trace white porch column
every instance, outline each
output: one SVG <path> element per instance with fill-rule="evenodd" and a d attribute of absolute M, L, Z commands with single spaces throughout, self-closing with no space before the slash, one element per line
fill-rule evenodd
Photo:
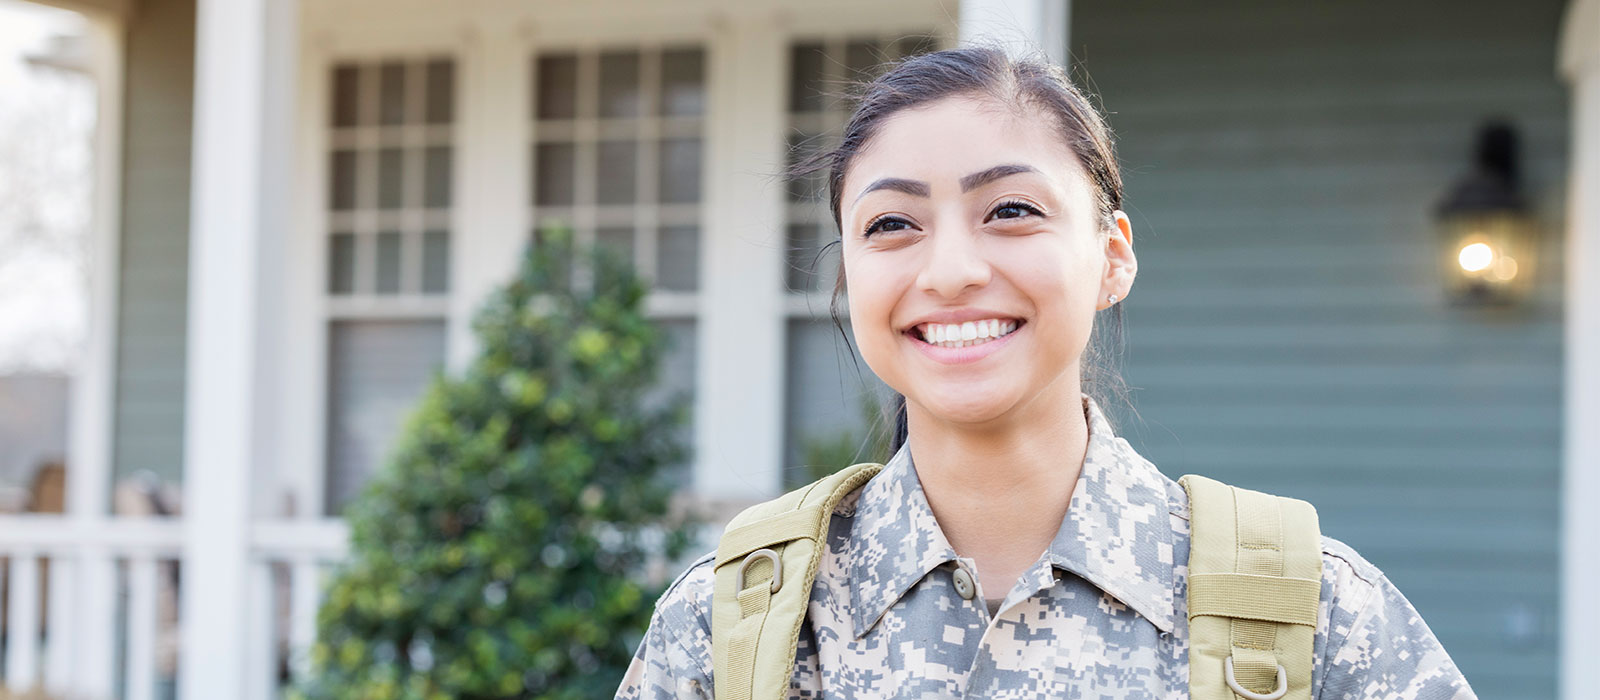
<path fill-rule="evenodd" d="M 269 632 L 251 627 L 248 572 L 253 473 L 264 462 L 262 450 L 269 411 L 271 367 L 264 322 L 276 307 L 268 290 L 284 236 L 288 166 L 280 159 L 293 152 L 283 120 L 293 117 L 285 77 L 297 74 L 278 62 L 292 59 L 295 43 L 287 38 L 298 3 L 269 0 L 197 0 L 187 383 L 184 466 L 184 524 L 180 696 L 184 698 L 250 698 L 245 683 L 251 637 Z"/>
<path fill-rule="evenodd" d="M 1022 56 L 1042 52 L 1058 65 L 1066 65 L 1071 0 L 960 0 L 958 38 L 962 45 L 978 44 L 997 45 L 1013 56 Z"/>
<path fill-rule="evenodd" d="M 766 178 L 783 168 L 782 136 L 786 123 L 784 82 L 787 46 L 776 17 L 764 14 L 730 18 L 714 24 L 708 47 L 709 112 L 706 125 L 706 184 L 701 255 L 694 459 L 694 490 L 702 497 L 718 500 L 758 500 L 776 495 L 781 489 L 783 370 L 784 191 L 780 180 Z"/>
<path fill-rule="evenodd" d="M 1600 0 L 1573 0 L 1568 6 L 1561 39 L 1560 70 L 1571 86 L 1571 161 L 1566 259 L 1565 336 L 1563 521 L 1560 697 L 1569 700 L 1594 696 L 1593 660 L 1600 659 L 1600 599 L 1594 595 L 1600 576 L 1600 468 L 1600 362 L 1600 232 L 1600 94 Z"/>

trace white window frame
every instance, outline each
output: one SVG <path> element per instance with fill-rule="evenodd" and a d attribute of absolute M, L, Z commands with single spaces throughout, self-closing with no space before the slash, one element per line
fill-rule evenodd
<path fill-rule="evenodd" d="M 353 321 L 412 321 L 449 323 L 449 274 L 444 293 L 424 294 L 422 277 L 424 240 L 428 231 L 442 229 L 453 243 L 455 236 L 456 189 L 451 188 L 451 200 L 442 213 L 424 206 L 427 175 L 423 170 L 424 147 L 443 145 L 451 149 L 451 176 L 454 180 L 456 144 L 459 62 L 454 53 L 411 50 L 387 52 L 330 61 L 323 70 L 330 77 L 340 66 L 354 66 L 358 73 L 357 119 L 375 117 L 381 108 L 381 75 L 386 66 L 400 64 L 402 72 L 405 122 L 399 125 L 361 122 L 354 126 L 334 126 L 331 122 L 331 104 L 324 110 L 321 124 L 329 141 L 322 160 L 329 162 L 333 153 L 344 148 L 356 151 L 354 207 L 346 210 L 332 209 L 327 187 L 322 198 L 324 252 L 331 246 L 334 234 L 354 234 L 352 292 L 336 294 L 330 287 L 331 261 L 324 258 L 321 292 L 326 302 L 322 406 L 330 407 L 332 324 Z M 452 69 L 451 121 L 442 125 L 408 121 L 426 112 L 427 65 L 436 60 L 450 61 Z M 415 173 L 415 177 L 401 180 L 400 209 L 384 208 L 381 203 L 381 148 L 401 148 L 402 171 Z M 377 292 L 380 235 L 399 233 L 398 293 Z M 329 462 L 327 420 L 333 416 L 324 414 L 319 499 L 304 505 L 311 512 L 326 515 L 333 504 L 327 491 L 335 464 Z"/>
<path fill-rule="evenodd" d="M 529 192 L 524 194 L 525 217 L 530 230 L 551 219 L 564 221 L 575 229 L 577 245 L 594 245 L 596 228 L 607 225 L 633 226 L 636 246 L 632 250 L 633 267 L 649 279 L 657 269 L 661 228 L 690 222 L 699 229 L 701 250 L 705 245 L 708 156 L 706 145 L 708 114 L 687 118 L 643 116 L 618 120 L 636 123 L 639 128 L 628 136 L 635 143 L 660 143 L 663 136 L 689 136 L 680 125 L 689 121 L 697 122 L 693 137 L 701 140 L 701 198 L 695 203 L 656 203 L 649 191 L 658 184 L 659 163 L 653 149 L 644 148 L 636 167 L 647 175 L 632 204 L 597 204 L 594 192 L 598 154 L 582 155 L 581 149 L 596 150 L 607 130 L 606 119 L 598 116 L 578 117 L 566 120 L 541 120 L 531 112 L 532 98 L 523 105 L 528 130 L 523 152 L 527 153 L 539 143 L 570 143 L 580 150 L 575 162 L 575 204 L 568 206 L 542 206 L 527 201 Z M 640 77 L 647 90 L 640 96 L 644 104 L 657 103 L 660 95 L 652 90 L 659 85 L 661 52 L 678 48 L 700 48 L 708 65 L 710 51 L 703 36 L 678 40 L 642 39 L 628 42 L 608 41 L 554 42 L 535 45 L 525 57 L 526 71 L 523 76 L 531 88 L 535 80 L 536 60 L 541 56 L 567 53 L 577 57 L 577 102 L 598 101 L 594 88 L 599 83 L 599 55 L 613 50 L 638 51 L 640 59 Z M 697 268 L 696 291 L 652 289 L 645 299 L 645 312 L 648 319 L 699 321 L 704 268 Z M 631 210 L 627 221 L 612 220 L 604 214 L 606 209 Z M 526 168 L 531 179 L 534 165 L 530 154 Z M 654 230 L 654 236 L 640 235 L 641 230 Z M 704 80 L 709 94 L 709 65 Z M 540 128 L 549 129 L 552 133 L 539 133 Z"/>
<path fill-rule="evenodd" d="M 341 212 L 323 207 L 325 248 L 335 233 L 354 233 L 356 248 L 353 288 L 368 291 L 376 287 L 377 237 L 383 231 L 395 230 L 401 234 L 399 294 L 385 294 L 362 291 L 341 295 L 328 291 L 329 264 L 324 265 L 323 295 L 327 296 L 327 320 L 444 320 L 448 312 L 448 294 L 426 294 L 421 291 L 422 260 L 425 231 L 441 229 L 454 236 L 454 189 L 448 213 L 433 212 L 422 206 L 408 206 L 391 213 L 376 207 L 364 210 L 358 203 L 376 198 L 375 193 L 357 194 L 358 206 Z M 449 125 L 362 125 L 351 127 L 331 127 L 324 112 L 323 129 L 345 131 L 332 136 L 322 159 L 327 160 L 335 149 L 351 148 L 368 157 L 358 158 L 356 183 L 365 189 L 378 187 L 376 156 L 384 131 L 400 131 L 401 146 L 406 169 L 423 175 L 421 146 L 445 145 L 456 151 L 454 118 Z M 326 66 L 328 73 L 343 63 L 356 63 L 361 74 L 358 112 L 365 114 L 379 106 L 378 76 L 384 63 L 401 62 L 406 72 L 407 114 L 424 110 L 422 87 L 426 85 L 425 64 L 440 58 L 456 63 L 455 56 L 440 54 L 409 55 L 386 55 L 357 59 L 341 59 Z M 402 194 L 402 203 L 418 203 L 423 197 L 425 177 L 414 178 Z"/>
<path fill-rule="evenodd" d="M 459 250 L 464 221 L 462 196 L 468 185 L 463 163 L 464 75 L 467 35 L 335 31 L 339 19 L 334 6 L 303 5 L 295 139 L 300 177 L 294 195 L 294 226 L 285 247 L 287 260 L 279 361 L 284 371 L 275 430 L 281 449 L 268 484 L 272 490 L 258 501 L 263 516 L 288 515 L 306 519 L 323 518 L 326 510 L 329 369 L 328 356 L 331 323 L 344 320 L 444 320 L 452 336 L 456 324 L 453 303 L 462 274 Z M 339 298 L 329 292 L 329 248 L 335 217 L 372 217 L 374 212 L 358 210 L 335 215 L 327 204 L 334 136 L 330 120 L 333 69 L 342 64 L 376 65 L 391 59 L 408 63 L 444 57 L 453 60 L 455 96 L 449 142 L 452 147 L 451 202 L 448 214 L 438 221 L 451 236 L 448 294 L 353 295 Z M 421 235 L 402 236 L 401 289 L 420 288 L 410 271 L 419 269 Z M 407 126 L 406 147 L 428 140 L 428 130 L 438 127 Z M 410 228 L 424 229 L 425 212 L 411 209 L 400 214 Z M 371 266 L 357 264 L 356 289 L 370 288 Z M 354 138 L 363 150 L 375 140 L 370 127 L 357 127 Z"/>

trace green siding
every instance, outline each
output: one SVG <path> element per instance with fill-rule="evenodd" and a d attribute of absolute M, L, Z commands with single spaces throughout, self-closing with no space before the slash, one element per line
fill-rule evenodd
<path fill-rule="evenodd" d="M 115 479 L 148 469 L 168 481 L 181 480 L 183 444 L 190 161 L 193 88 L 194 0 L 143 0 L 127 22 L 121 247 L 118 284 L 117 359 L 113 449 Z"/>
<path fill-rule="evenodd" d="M 1071 29 L 1080 78 L 1098 90 L 1118 135 L 1141 272 L 1127 303 L 1127 371 L 1138 414 L 1118 416 L 1126 436 L 1169 475 L 1198 471 L 1243 486 L 1310 499 L 1319 507 L 1325 532 L 1350 544 L 1386 572 L 1417 606 L 1484 699 L 1554 697 L 1557 655 L 1562 316 L 1560 257 L 1567 142 L 1566 96 L 1553 67 L 1561 2 L 1172 3 L 1143 1 L 1074 2 Z M 1514 313 L 1480 314 L 1442 304 L 1430 212 L 1449 184 L 1466 168 L 1476 126 L 1493 114 L 1508 116 L 1521 130 L 1525 180 L 1549 231 L 1537 300 Z"/>

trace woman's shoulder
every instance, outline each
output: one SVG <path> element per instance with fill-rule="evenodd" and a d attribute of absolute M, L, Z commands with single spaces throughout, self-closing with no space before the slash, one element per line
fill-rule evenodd
<path fill-rule="evenodd" d="M 1385 574 L 1343 542 L 1325 535 L 1322 539 L 1323 555 L 1323 612 L 1319 615 L 1321 646 L 1314 682 L 1321 690 L 1321 697 L 1396 697 L 1469 699 L 1476 698 L 1465 678 L 1416 609 Z"/>
<path fill-rule="evenodd" d="M 1325 586 L 1330 586 L 1338 593 L 1340 598 L 1351 599 L 1370 597 L 1386 580 L 1382 571 L 1364 558 L 1351 547 L 1338 539 L 1323 534 L 1321 538 L 1323 579 Z M 1356 601 L 1348 599 L 1347 604 Z"/>
<path fill-rule="evenodd" d="M 715 549 L 698 557 L 690 563 L 666 589 L 656 602 L 654 615 L 674 636 L 692 641 L 703 634 L 705 642 L 703 653 L 710 655 L 711 605 L 714 587 L 714 571 Z M 698 652 L 702 650 L 692 648 L 687 651 Z"/>
<path fill-rule="evenodd" d="M 714 552 L 698 557 L 666 589 L 656 601 L 649 624 L 616 694 L 617 700 L 635 700 L 660 697 L 709 698 L 712 687 L 710 605 L 712 590 Z"/>

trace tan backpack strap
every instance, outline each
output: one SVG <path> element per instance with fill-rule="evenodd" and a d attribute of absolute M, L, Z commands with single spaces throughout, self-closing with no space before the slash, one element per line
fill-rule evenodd
<path fill-rule="evenodd" d="M 1321 553 L 1320 532 L 1315 509 L 1306 502 L 1233 487 L 1203 477 L 1188 475 L 1179 480 L 1189 494 L 1191 519 L 1188 595 L 1191 697 L 1197 700 L 1310 700 L 1311 675 L 1321 584 Z"/>
<path fill-rule="evenodd" d="M 857 464 L 771 501 L 750 507 L 730 522 L 722 537 L 716 554 L 712 617 L 714 695 L 719 700 L 780 700 L 787 696 L 794 667 L 799 633 L 806 611 L 833 510 L 840 500 L 880 472 L 881 464 Z"/>

